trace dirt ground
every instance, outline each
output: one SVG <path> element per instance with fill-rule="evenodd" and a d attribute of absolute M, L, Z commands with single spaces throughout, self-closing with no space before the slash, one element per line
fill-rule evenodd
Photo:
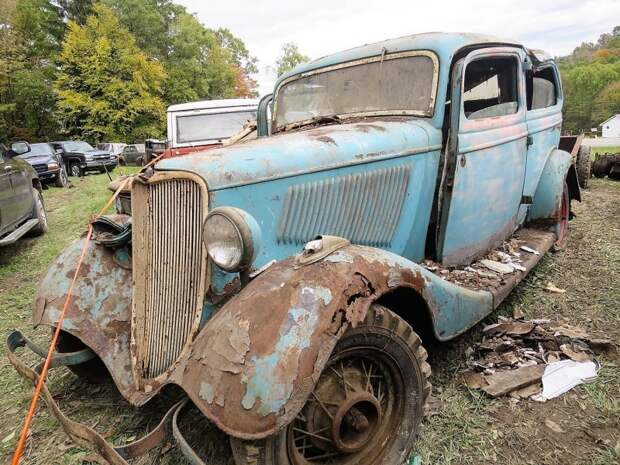
<path fill-rule="evenodd" d="M 458 384 L 458 372 L 465 368 L 466 349 L 481 337 L 479 326 L 451 343 L 430 345 L 429 350 L 433 373 L 432 379 L 437 406 L 433 415 L 425 420 L 414 454 L 425 465 L 503 464 L 508 465 L 599 465 L 620 463 L 620 374 L 618 354 L 600 358 L 602 368 L 595 382 L 579 387 L 562 397 L 543 404 L 530 401 L 515 402 L 507 398 L 494 400 Z M 567 250 L 547 256 L 486 323 L 494 322 L 498 315 L 511 315 L 517 307 L 531 318 L 548 318 L 563 320 L 620 343 L 620 182 L 593 179 L 582 204 L 573 206 L 577 216 L 571 223 L 571 235 Z M 56 254 L 83 230 L 83 220 L 104 202 L 107 181 L 98 175 L 83 179 L 71 190 L 50 189 L 44 193 L 50 212 L 50 226 L 59 231 L 40 239 L 23 241 L 14 251 L 0 250 L 0 333 L 4 337 L 12 327 L 20 327 L 43 344 L 50 334 L 43 330 L 33 331 L 30 326 L 30 304 L 38 277 Z M 89 386 L 65 369 L 54 370 L 50 378 L 51 391 L 68 416 L 93 426 L 116 444 L 132 440 L 157 424 L 164 409 L 177 398 L 178 392 L 170 390 L 145 407 L 135 408 L 123 401 L 112 385 Z M 0 463 L 9 462 L 33 388 L 20 380 L 6 359 L 4 344 L 0 350 Z M 92 455 L 69 442 L 45 408 L 40 406 L 22 464 L 70 464 L 92 463 Z M 226 465 L 228 449 L 225 439 L 215 434 L 207 423 L 191 416 L 185 424 L 215 465 Z M 187 464 L 172 444 L 168 444 L 136 463 Z M 568 291 L 564 294 L 549 294 L 542 290 L 549 282 Z M 557 431 L 551 430 L 545 423 L 549 418 L 561 428 Z"/>

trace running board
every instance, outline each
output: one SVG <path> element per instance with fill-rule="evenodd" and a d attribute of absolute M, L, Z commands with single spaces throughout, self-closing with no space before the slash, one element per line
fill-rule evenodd
<path fill-rule="evenodd" d="M 505 284 L 495 289 L 490 290 L 493 296 L 493 309 L 497 308 L 501 303 L 510 293 L 529 273 L 538 263 L 547 252 L 552 248 L 556 241 L 556 234 L 547 230 L 524 228 L 517 232 L 513 237 L 518 240 L 521 246 L 526 246 L 538 252 L 537 254 L 519 250 L 522 262 L 521 265 L 527 269 L 524 271 L 516 271 L 508 275 L 504 275 Z"/>
<path fill-rule="evenodd" d="M 39 221 L 36 217 L 35 219 L 31 219 L 26 222 L 7 236 L 0 240 L 0 247 L 9 245 L 14 243 L 27 233 L 39 223 Z"/>

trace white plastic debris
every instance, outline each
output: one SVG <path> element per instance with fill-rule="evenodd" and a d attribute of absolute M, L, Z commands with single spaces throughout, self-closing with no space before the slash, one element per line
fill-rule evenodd
<path fill-rule="evenodd" d="M 543 389 L 541 394 L 532 397 L 532 399 L 543 402 L 559 396 L 588 380 L 595 378 L 598 373 L 597 366 L 593 361 L 582 362 L 578 362 L 571 360 L 564 360 L 548 364 L 542 377 Z"/>
<path fill-rule="evenodd" d="M 482 265 L 491 270 L 501 274 L 509 274 L 514 272 L 514 268 L 507 264 L 499 262 L 492 260 L 484 259 L 480 261 Z"/>
<path fill-rule="evenodd" d="M 524 245 L 520 246 L 520 249 L 527 252 L 531 253 L 535 255 L 540 255 L 540 252 L 529 247 Z"/>

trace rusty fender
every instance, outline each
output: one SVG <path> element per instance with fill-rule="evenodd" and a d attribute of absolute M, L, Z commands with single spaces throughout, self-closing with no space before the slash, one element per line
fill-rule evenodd
<path fill-rule="evenodd" d="M 78 338 L 100 357 L 108 369 L 120 392 L 130 401 L 136 404 L 144 403 L 150 397 L 136 391 L 131 368 L 130 345 L 130 335 L 132 291 L 132 279 L 130 270 L 124 269 L 114 262 L 112 251 L 91 241 L 88 247 L 80 273 L 73 292 L 73 297 L 64 320 L 62 329 Z M 54 261 L 40 282 L 34 305 L 33 322 L 35 326 L 44 325 L 55 327 L 59 318 L 83 245 L 83 238 L 68 246 Z"/>
<path fill-rule="evenodd" d="M 348 246 L 311 265 L 299 267 L 292 258 L 277 263 L 253 281 L 223 307 L 198 335 L 189 354 L 176 372 L 176 379 L 199 409 L 221 429 L 230 435 L 244 439 L 259 439 L 272 435 L 295 418 L 305 403 L 339 339 L 348 328 L 364 320 L 371 303 L 383 295 L 399 287 L 412 288 L 423 296 L 429 306 L 436 329 L 447 338 L 466 329 L 492 310 L 492 297 L 490 293 L 468 291 L 443 280 L 422 267 L 389 252 L 363 246 Z M 426 309 L 411 308 L 412 313 Z"/>
<path fill-rule="evenodd" d="M 537 220 L 556 219 L 559 213 L 562 197 L 564 183 L 566 180 L 569 190 L 570 199 L 573 200 L 581 201 L 580 191 L 577 179 L 577 174 L 570 153 L 557 149 L 552 152 L 548 158 L 544 168 L 534 197 L 532 206 L 528 216 L 528 221 Z"/>
<path fill-rule="evenodd" d="M 414 322 L 416 312 L 430 311 L 436 335 L 441 340 L 449 339 L 463 332 L 487 315 L 493 309 L 493 297 L 489 292 L 468 290 L 443 280 L 421 266 L 389 252 L 368 247 L 348 246 L 315 263 L 302 267 L 292 258 L 276 263 L 252 281 L 220 309 L 204 326 L 189 347 L 163 380 L 134 380 L 131 363 L 130 346 L 131 297 L 131 273 L 117 265 L 110 250 L 92 243 L 89 247 L 62 329 L 77 337 L 102 359 L 123 397 L 135 405 L 142 405 L 154 396 L 165 384 L 174 383 L 184 390 L 202 413 L 228 434 L 243 439 L 260 439 L 274 434 L 293 419 L 304 405 L 337 342 L 347 329 L 363 320 L 371 303 L 387 293 L 403 287 L 413 289 L 423 297 L 429 309 L 412 307 L 406 318 Z M 83 245 L 80 239 L 65 249 L 49 269 L 41 282 L 35 304 L 34 325 L 55 326 Z"/>

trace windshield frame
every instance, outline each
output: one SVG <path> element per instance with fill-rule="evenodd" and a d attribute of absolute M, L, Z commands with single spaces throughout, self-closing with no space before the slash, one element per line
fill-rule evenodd
<path fill-rule="evenodd" d="M 410 50 L 412 51 L 385 53 L 381 54 L 328 66 L 290 76 L 279 83 L 276 88 L 274 93 L 272 119 L 271 126 L 274 133 L 285 129 L 289 126 L 297 127 L 312 123 L 316 117 L 301 121 L 294 122 L 279 126 L 276 126 L 276 115 L 277 115 L 280 92 L 283 87 L 297 80 L 315 75 L 345 68 L 357 66 L 376 62 L 420 56 L 424 56 L 430 58 L 433 63 L 433 73 L 429 108 L 426 110 L 392 110 L 370 111 L 329 115 L 318 115 L 328 117 L 336 117 L 342 120 L 352 118 L 375 116 L 418 116 L 432 118 L 435 112 L 440 66 L 439 59 L 436 53 L 430 50 Z"/>

